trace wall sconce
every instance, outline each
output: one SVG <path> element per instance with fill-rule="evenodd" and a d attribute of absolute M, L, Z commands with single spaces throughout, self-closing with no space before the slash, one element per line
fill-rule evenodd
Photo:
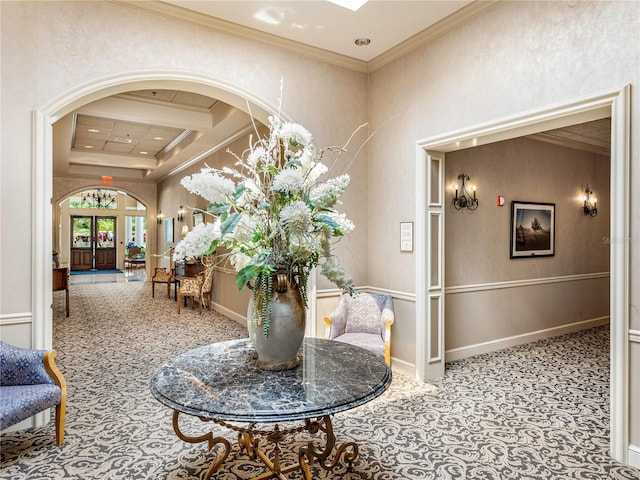
<path fill-rule="evenodd" d="M 583 215 L 587 216 L 588 215 L 595 217 L 597 214 L 597 198 L 592 197 L 593 193 L 587 186 L 585 193 L 581 198 L 583 202 Z"/>
<path fill-rule="evenodd" d="M 158 225 L 162 224 L 163 219 L 163 215 L 161 211 L 159 211 L 157 215 L 157 223 Z"/>
<path fill-rule="evenodd" d="M 458 185 L 454 185 L 455 195 L 453 199 L 453 205 L 456 210 L 460 210 L 464 208 L 473 211 L 478 207 L 478 200 L 476 196 L 476 187 L 472 186 L 470 187 L 472 194 L 470 194 L 466 187 L 465 182 L 470 180 L 469 176 L 461 173 L 458 177 L 461 182 L 461 187 L 459 191 Z"/>
<path fill-rule="evenodd" d="M 183 222 L 184 218 L 184 207 L 181 205 L 179 208 L 177 215 L 177 219 L 179 222 Z"/>
<path fill-rule="evenodd" d="M 186 236 L 189 232 L 189 228 L 187 224 L 184 224 L 182 227 L 181 232 L 181 236 L 182 238 L 186 237 Z"/>

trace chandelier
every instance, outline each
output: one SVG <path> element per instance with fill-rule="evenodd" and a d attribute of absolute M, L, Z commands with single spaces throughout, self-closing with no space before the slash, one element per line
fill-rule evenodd
<path fill-rule="evenodd" d="M 103 209 L 112 208 L 116 201 L 116 196 L 108 192 L 104 192 L 100 189 L 96 189 L 98 190 L 92 191 L 83 192 L 82 197 L 82 203 L 90 203 L 89 208 L 94 208 Z"/>

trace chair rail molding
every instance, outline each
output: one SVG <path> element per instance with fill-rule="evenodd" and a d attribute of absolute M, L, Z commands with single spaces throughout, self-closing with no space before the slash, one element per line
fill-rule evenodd
<path fill-rule="evenodd" d="M 578 281 L 606 278 L 610 277 L 610 272 L 600 272 L 596 273 L 579 274 L 563 276 L 549 277 L 499 282 L 453 286 L 445 288 L 445 294 L 456 294 L 500 289 L 526 287 L 540 285 Z"/>

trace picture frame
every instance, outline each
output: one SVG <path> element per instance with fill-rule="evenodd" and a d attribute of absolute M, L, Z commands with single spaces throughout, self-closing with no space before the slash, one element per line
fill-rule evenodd
<path fill-rule="evenodd" d="M 413 222 L 400 222 L 400 252 L 413 252 Z"/>
<path fill-rule="evenodd" d="M 193 215 L 193 226 L 195 227 L 200 224 L 204 223 L 204 213 L 202 212 L 194 212 Z"/>
<path fill-rule="evenodd" d="M 168 243 L 173 243 L 174 241 L 174 223 L 173 218 L 166 218 L 165 221 L 165 242 Z"/>
<path fill-rule="evenodd" d="M 510 259 L 555 256 L 555 204 L 535 202 L 511 201 Z"/>

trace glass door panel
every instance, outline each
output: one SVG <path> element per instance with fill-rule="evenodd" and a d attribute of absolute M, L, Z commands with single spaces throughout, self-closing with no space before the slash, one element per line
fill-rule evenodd
<path fill-rule="evenodd" d="M 116 221 L 116 217 L 95 217 L 94 225 L 95 237 L 94 255 L 95 257 L 95 268 L 99 270 L 112 269 L 116 269 L 116 260 L 115 237 L 116 232 L 115 227 Z"/>
<path fill-rule="evenodd" d="M 116 268 L 116 217 L 80 216 L 72 216 L 71 227 L 72 242 L 71 255 L 71 270 L 99 270 Z"/>

